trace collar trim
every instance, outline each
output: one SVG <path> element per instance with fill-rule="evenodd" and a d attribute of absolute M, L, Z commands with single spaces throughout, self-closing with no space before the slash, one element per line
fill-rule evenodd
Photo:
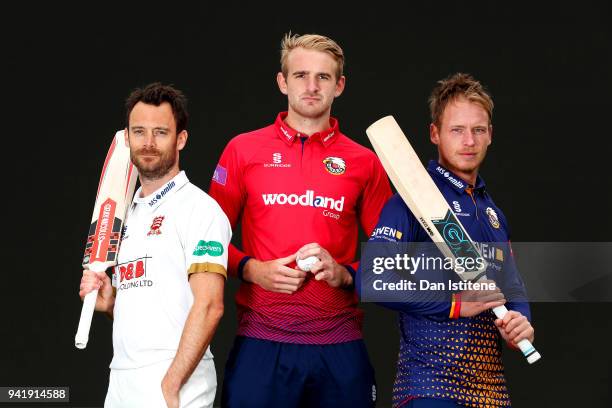
<path fill-rule="evenodd" d="M 183 186 L 189 182 L 189 181 L 184 171 L 180 171 L 174 178 L 154 192 L 145 197 L 141 197 L 142 185 L 137 191 L 133 199 L 134 203 L 146 203 L 151 210 L 154 210 L 158 207 Z"/>
<path fill-rule="evenodd" d="M 476 185 L 472 186 L 460 177 L 455 174 L 444 167 L 434 160 L 430 160 L 427 167 L 428 171 L 433 175 L 444 180 L 453 188 L 458 191 L 465 192 L 468 188 L 472 188 L 475 190 L 484 189 L 485 185 L 484 180 L 478 174 L 476 181 Z"/>
<path fill-rule="evenodd" d="M 324 131 L 313 134 L 309 136 L 292 128 L 285 122 L 288 112 L 280 112 L 278 115 L 274 123 L 278 135 L 286 144 L 291 145 L 297 139 L 303 137 L 308 137 L 308 141 L 318 141 L 326 147 L 332 143 L 340 133 L 338 121 L 336 118 L 330 117 L 330 127 Z"/>

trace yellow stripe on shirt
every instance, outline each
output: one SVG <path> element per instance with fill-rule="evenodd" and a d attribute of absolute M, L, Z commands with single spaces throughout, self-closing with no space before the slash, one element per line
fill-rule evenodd
<path fill-rule="evenodd" d="M 195 263 L 190 266 L 187 272 L 189 276 L 194 273 L 211 272 L 220 274 L 226 278 L 227 278 L 227 272 L 225 267 L 219 264 L 208 262 L 202 263 Z"/>

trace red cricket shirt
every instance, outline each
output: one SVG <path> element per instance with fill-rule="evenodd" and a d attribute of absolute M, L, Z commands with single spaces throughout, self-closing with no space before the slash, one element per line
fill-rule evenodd
<path fill-rule="evenodd" d="M 330 118 L 330 129 L 310 136 L 300 134 L 282 121 L 288 113 L 284 112 L 279 114 L 274 124 L 258 130 L 236 136 L 227 145 L 216 168 L 209 194 L 222 206 L 234 229 L 241 218 L 243 252 L 230 245 L 228 267 L 230 274 L 236 274 L 240 261 L 248 255 L 263 261 L 271 260 L 291 255 L 306 243 L 317 242 L 331 254 L 338 263 L 358 267 L 355 259 L 358 241 L 358 224 L 369 236 L 376 224 L 382 208 L 392 194 L 384 169 L 373 152 L 351 140 L 340 132 L 337 119 Z M 238 335 L 283 342 L 307 344 L 329 344 L 361 339 L 362 311 L 357 308 L 357 298 L 353 290 L 330 287 L 325 281 L 315 281 L 309 273 L 303 286 L 294 294 L 283 294 L 268 291 L 254 284 L 243 281 L 236 296 L 239 322 Z"/>

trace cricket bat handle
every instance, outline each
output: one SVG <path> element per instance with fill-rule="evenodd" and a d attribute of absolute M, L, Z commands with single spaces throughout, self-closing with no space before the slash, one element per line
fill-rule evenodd
<path fill-rule="evenodd" d="M 518 347 L 526 358 L 529 364 L 532 364 L 540 359 L 541 355 L 527 339 L 523 339 L 517 343 Z M 502 319 L 509 310 L 503 305 L 492 309 L 494 313 L 498 318 Z"/>
<path fill-rule="evenodd" d="M 77 332 L 75 336 L 75 346 L 79 349 L 83 349 L 87 346 L 92 319 L 95 308 L 98 290 L 96 289 L 86 295 L 84 299 Z"/>
<path fill-rule="evenodd" d="M 84 297 L 79 323 L 76 335 L 75 336 L 75 346 L 79 349 L 83 349 L 87 346 L 92 319 L 95 309 L 98 292 L 98 290 L 94 289 Z M 107 268 L 107 264 L 96 262 L 89 265 L 88 269 L 94 272 L 105 271 Z"/>

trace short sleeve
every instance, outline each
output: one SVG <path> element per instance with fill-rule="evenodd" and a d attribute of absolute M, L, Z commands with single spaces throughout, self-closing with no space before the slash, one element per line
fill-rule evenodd
<path fill-rule="evenodd" d="M 190 217 L 186 243 L 184 248 L 188 274 L 208 272 L 217 273 L 227 277 L 228 246 L 231 239 L 231 228 L 227 217 L 215 201 L 211 199 L 204 205 L 198 205 Z"/>

